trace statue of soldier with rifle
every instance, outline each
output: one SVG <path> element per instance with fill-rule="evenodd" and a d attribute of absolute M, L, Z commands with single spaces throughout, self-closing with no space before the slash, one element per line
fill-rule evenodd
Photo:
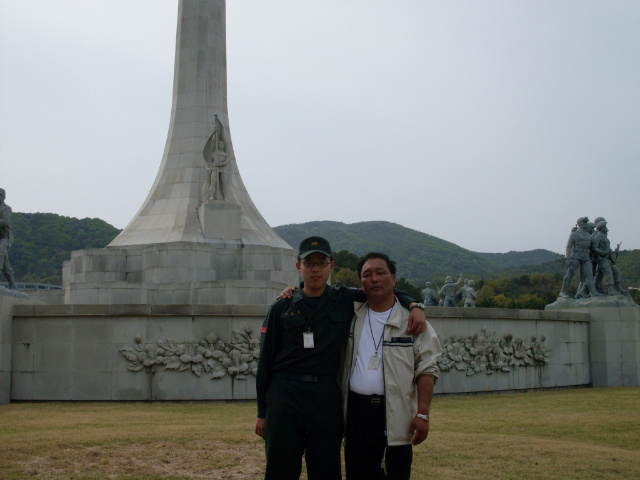
<path fill-rule="evenodd" d="M 603 278 L 607 281 L 608 295 L 619 295 L 624 293 L 621 284 L 621 275 L 619 270 L 615 263 L 618 256 L 621 243 L 619 243 L 614 251 L 611 250 L 610 243 L 607 233 L 608 233 L 607 222 L 603 220 L 596 225 L 597 232 L 593 237 L 593 242 L 592 249 L 595 254 L 598 266 L 594 282 L 597 289 L 602 283 Z"/>
<path fill-rule="evenodd" d="M 10 206 L 5 203 L 6 193 L 4 189 L 0 188 L 0 269 L 5 277 L 6 277 L 9 284 L 9 289 L 16 289 L 18 288 L 14 278 L 14 272 L 10 264 L 8 254 L 13 242 L 13 237 L 11 229 L 12 215 L 12 210 Z"/>
<path fill-rule="evenodd" d="M 582 274 L 589 290 L 591 297 L 602 295 L 596 291 L 594 281 L 590 255 L 592 243 L 592 238 L 587 229 L 587 225 L 590 220 L 586 217 L 580 217 L 577 221 L 577 229 L 570 234 L 566 247 L 566 252 L 565 263 L 567 267 L 567 271 L 563 281 L 559 296 L 565 298 L 570 297 L 567 291 L 573 277 L 576 273 Z"/>

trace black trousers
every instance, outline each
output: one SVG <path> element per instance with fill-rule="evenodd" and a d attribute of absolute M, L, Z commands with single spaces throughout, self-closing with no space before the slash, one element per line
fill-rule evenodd
<path fill-rule="evenodd" d="M 350 392 L 348 400 L 345 451 L 346 480 L 408 480 L 411 474 L 412 454 L 412 445 L 387 446 L 385 408 L 384 396 L 376 397 L 381 400 L 378 405 L 375 399 Z M 382 468 L 383 460 L 386 468 Z"/>
<path fill-rule="evenodd" d="M 343 431 L 343 419 L 340 388 L 336 382 L 315 383 L 275 378 L 270 385 L 266 397 L 267 403 L 266 424 L 266 452 L 267 462 L 265 480 L 298 480 L 301 474 L 303 454 L 307 465 L 307 479 L 312 480 L 342 480 L 340 453 Z"/>

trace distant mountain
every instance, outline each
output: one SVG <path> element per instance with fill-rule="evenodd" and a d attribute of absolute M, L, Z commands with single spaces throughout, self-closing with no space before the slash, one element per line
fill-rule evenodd
<path fill-rule="evenodd" d="M 426 279 L 440 284 L 446 275 L 455 277 L 462 272 L 466 278 L 482 279 L 517 278 L 534 273 L 564 274 L 566 268 L 555 260 L 555 254 L 546 250 L 534 250 L 525 252 L 483 253 L 471 252 L 445 240 L 392 223 L 379 221 L 350 224 L 328 221 L 318 221 L 275 227 L 276 232 L 296 249 L 301 239 L 311 235 L 320 235 L 329 239 L 335 251 L 346 250 L 360 256 L 369 251 L 381 251 L 390 255 L 398 264 L 398 275 L 421 287 Z M 15 240 L 10 252 L 10 259 L 15 271 L 17 281 L 61 284 L 62 262 L 69 259 L 72 251 L 93 248 L 104 248 L 121 231 L 101 219 L 80 219 L 48 213 L 13 213 L 13 231 Z M 640 250 L 621 251 L 617 263 L 623 275 L 623 285 L 640 287 Z"/>
<path fill-rule="evenodd" d="M 554 262 L 557 258 L 556 254 L 544 249 L 537 249 L 535 250 L 521 252 L 511 251 L 507 253 L 477 253 L 490 261 L 498 265 L 501 269 L 514 268 L 529 265 L 535 265 L 547 262 Z"/>
<path fill-rule="evenodd" d="M 373 221 L 348 224 L 331 221 L 315 221 L 302 224 L 283 225 L 273 229 L 295 249 L 303 238 L 312 235 L 318 235 L 329 239 L 335 251 L 347 250 L 357 255 L 361 255 L 369 251 L 381 251 L 387 254 L 398 263 L 398 274 L 418 285 L 422 284 L 427 280 L 441 283 L 446 275 L 456 277 L 460 272 L 467 278 L 491 278 L 504 269 L 550 262 L 556 258 L 555 254 L 546 250 L 536 250 L 525 252 L 511 252 L 503 254 L 481 253 L 473 252 L 441 239 L 397 224 L 381 221 Z"/>

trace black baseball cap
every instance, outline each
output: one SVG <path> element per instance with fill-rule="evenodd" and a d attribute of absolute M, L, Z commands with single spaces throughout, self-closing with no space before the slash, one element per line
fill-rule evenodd
<path fill-rule="evenodd" d="M 316 252 L 321 253 L 329 257 L 332 256 L 330 244 L 329 244 L 328 240 L 318 236 L 314 236 L 303 239 L 300 243 L 299 248 L 299 258 L 305 258 L 309 255 Z"/>

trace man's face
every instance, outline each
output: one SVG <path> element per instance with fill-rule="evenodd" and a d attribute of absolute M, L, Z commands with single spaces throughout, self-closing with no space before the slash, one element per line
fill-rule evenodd
<path fill-rule="evenodd" d="M 309 255 L 305 258 L 296 263 L 296 267 L 301 276 L 306 288 L 313 290 L 323 289 L 327 282 L 335 264 L 329 257 L 323 254 L 317 252 Z"/>
<path fill-rule="evenodd" d="M 362 288 L 367 297 L 371 299 L 384 299 L 393 297 L 393 289 L 396 281 L 396 277 L 390 271 L 386 261 L 380 258 L 372 258 L 365 262 L 362 268 L 361 275 L 361 282 Z"/>

